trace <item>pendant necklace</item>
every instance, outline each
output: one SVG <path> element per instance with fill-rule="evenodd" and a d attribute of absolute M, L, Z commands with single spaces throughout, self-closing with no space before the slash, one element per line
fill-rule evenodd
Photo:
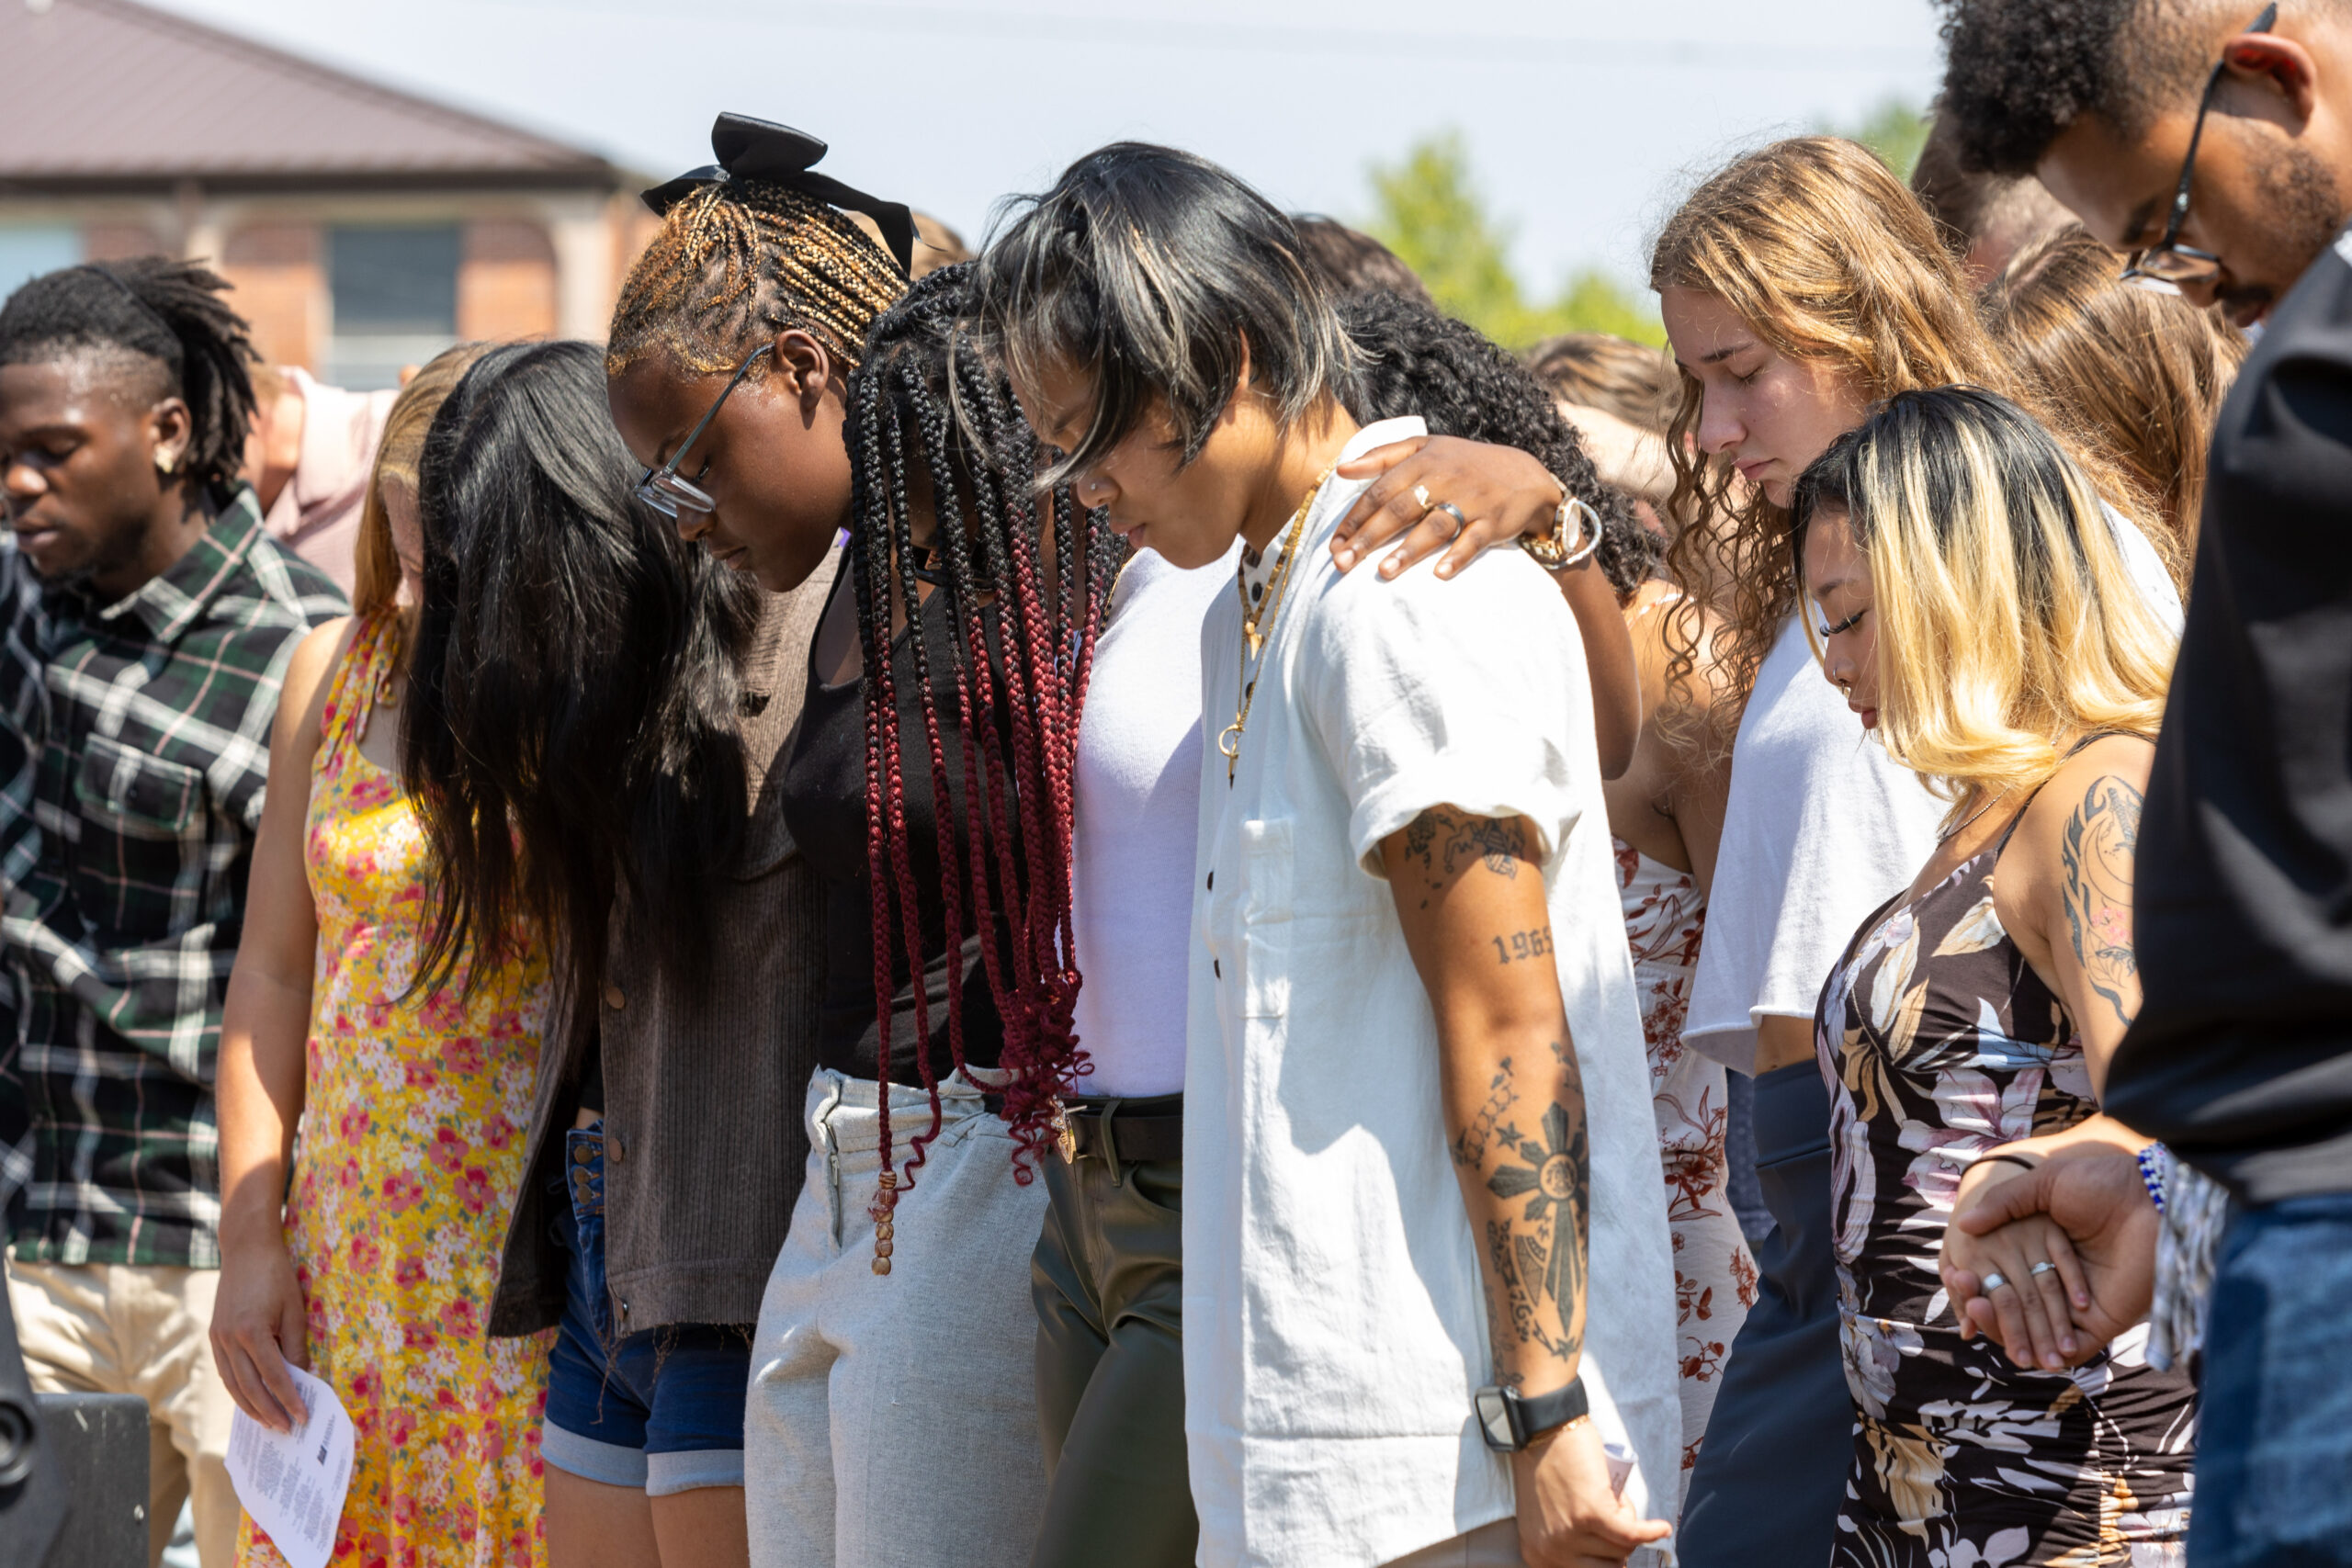
<path fill-rule="evenodd" d="M 1939 844 L 1950 842 L 2010 792 L 2005 789 L 1988 798 L 1966 818 L 1939 837 Z"/>
<path fill-rule="evenodd" d="M 1242 736 L 1253 700 L 1257 676 L 1256 666 L 1283 599 L 1306 522 L 1314 502 L 1333 471 L 1328 468 L 1310 487 L 1283 531 L 1282 547 L 1268 581 L 1262 603 L 1253 608 L 1248 590 L 1246 566 L 1237 570 L 1237 589 L 1242 605 L 1244 650 L 1237 679 L 1238 689 L 1236 719 L 1220 733 L 1218 748 L 1227 761 L 1228 786 L 1234 783 Z"/>

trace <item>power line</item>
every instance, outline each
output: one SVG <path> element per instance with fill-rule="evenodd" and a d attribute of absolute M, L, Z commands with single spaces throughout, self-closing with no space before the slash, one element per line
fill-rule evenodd
<path fill-rule="evenodd" d="M 1408 60 L 1416 64 L 1440 60 L 1482 64 L 1551 64 L 1669 71 L 1705 67 L 1883 73 L 1933 66 L 1939 55 L 1933 45 L 1894 46 L 1678 39 L 1620 39 L 1532 33 L 1475 33 L 1225 22 L 899 4 L 763 5 L 752 16 L 736 6 L 669 0 L 662 16 L 690 15 L 757 27 L 1035 43 Z M 639 16 L 647 8 L 629 0 L 476 0 L 503 9 Z"/>

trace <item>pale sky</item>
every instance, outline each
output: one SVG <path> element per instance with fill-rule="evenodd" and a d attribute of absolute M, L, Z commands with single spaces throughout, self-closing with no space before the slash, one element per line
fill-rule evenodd
<path fill-rule="evenodd" d="M 826 172 L 933 212 L 976 240 L 1001 194 L 1043 187 L 1069 159 L 1109 140 L 1132 137 L 1179 144 L 1227 164 L 1286 207 L 1360 220 L 1371 207 L 1367 170 L 1430 131 L 1458 127 L 1490 208 L 1515 224 L 1518 270 L 1542 294 L 1576 266 L 1597 265 L 1632 283 L 1643 277 L 1646 241 L 1682 191 L 1727 155 L 1773 136 L 1856 121 L 1890 96 L 1925 104 L 1938 80 L 1937 13 L 1928 0 L 156 0 L 170 8 L 582 143 L 662 178 L 708 160 L 708 123 L 724 108 L 794 124 L 831 142 Z"/>

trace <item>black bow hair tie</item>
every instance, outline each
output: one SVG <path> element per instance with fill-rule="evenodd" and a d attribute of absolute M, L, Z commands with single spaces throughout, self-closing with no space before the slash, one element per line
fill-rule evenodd
<path fill-rule="evenodd" d="M 829 150 L 826 141 L 793 128 L 734 113 L 721 113 L 714 123 L 711 141 L 717 163 L 695 169 L 640 194 L 645 205 L 659 217 L 704 185 L 733 179 L 756 180 L 786 186 L 831 206 L 868 215 L 877 225 L 902 274 L 910 276 L 914 227 L 911 210 L 903 204 L 882 200 L 812 169 Z"/>

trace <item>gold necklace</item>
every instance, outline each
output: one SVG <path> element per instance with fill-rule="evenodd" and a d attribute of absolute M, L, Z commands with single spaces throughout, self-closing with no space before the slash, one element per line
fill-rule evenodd
<path fill-rule="evenodd" d="M 1328 468 L 1307 491 L 1284 530 L 1282 549 L 1269 580 L 1263 604 L 1253 610 L 1248 594 L 1246 569 L 1237 570 L 1237 590 L 1243 610 L 1244 653 L 1237 676 L 1237 714 L 1234 722 L 1220 732 L 1219 750 L 1228 761 L 1228 786 L 1235 779 L 1241 739 L 1254 698 L 1256 678 L 1251 672 L 1252 662 L 1260 658 L 1272 622 L 1279 613 L 1306 517 L 1317 496 L 1334 470 Z"/>

